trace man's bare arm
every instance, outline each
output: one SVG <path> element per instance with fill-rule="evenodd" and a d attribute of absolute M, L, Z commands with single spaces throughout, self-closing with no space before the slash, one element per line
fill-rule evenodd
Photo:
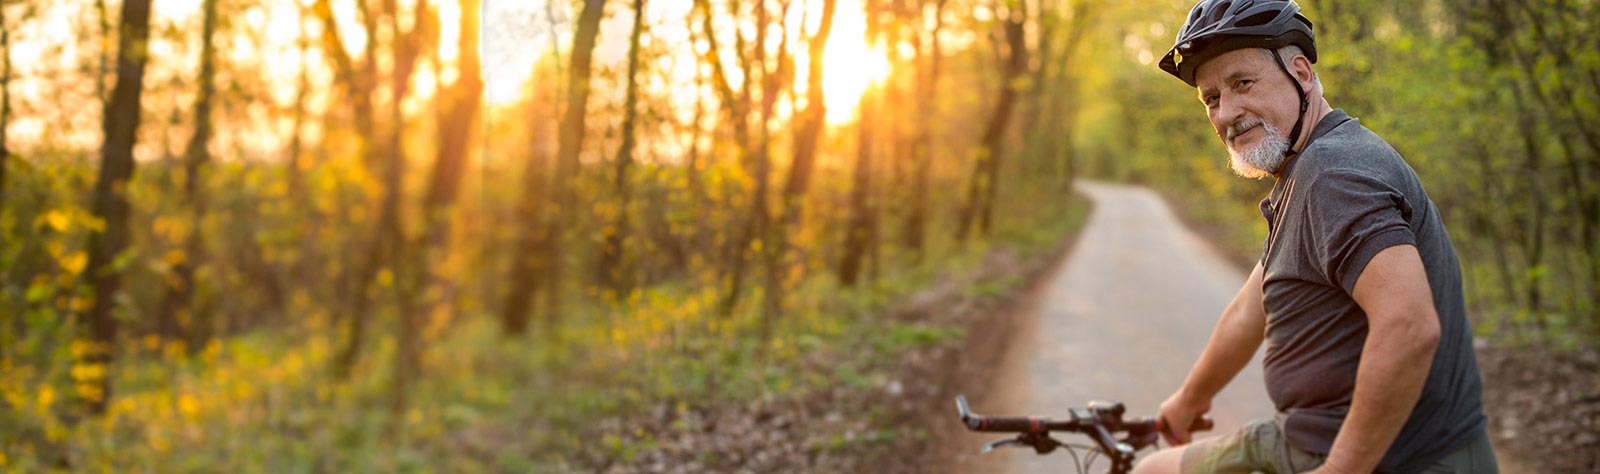
<path fill-rule="evenodd" d="M 1219 319 L 1204 351 L 1179 390 L 1166 401 L 1161 408 L 1162 419 L 1169 425 L 1176 442 L 1181 444 L 1189 442 L 1189 434 L 1186 429 L 1194 418 L 1210 410 L 1210 401 L 1247 365 L 1264 338 L 1266 316 L 1263 301 L 1262 287 L 1264 271 L 1259 261 L 1251 274 Z"/>
<path fill-rule="evenodd" d="M 1356 385 L 1351 408 L 1336 438 L 1326 462 L 1318 473 L 1369 473 L 1375 469 L 1405 423 L 1419 398 L 1429 372 L 1440 334 L 1439 322 L 1426 273 L 1416 248 L 1410 245 L 1399 245 L 1380 251 L 1366 266 L 1357 281 L 1352 296 L 1367 314 L 1369 329 L 1358 368 Z"/>

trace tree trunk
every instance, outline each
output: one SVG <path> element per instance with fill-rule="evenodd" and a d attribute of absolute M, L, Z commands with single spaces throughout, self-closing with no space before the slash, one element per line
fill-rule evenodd
<path fill-rule="evenodd" d="M 382 170 L 383 191 L 378 218 L 363 261 L 359 262 L 350 284 L 350 328 L 346 343 L 335 360 L 337 377 L 348 377 L 364 345 L 369 314 L 379 289 L 373 285 L 386 267 L 392 275 L 397 272 L 394 266 L 404 254 L 403 224 L 401 220 L 401 195 L 406 161 L 400 141 L 404 126 L 400 105 L 407 94 L 419 47 L 415 39 L 417 29 L 423 27 L 427 0 L 420 0 L 415 10 L 416 20 L 412 31 L 402 32 L 398 26 L 397 11 L 388 11 L 390 31 L 394 32 L 390 93 L 389 130 L 383 145 L 366 147 L 368 161 Z M 376 124 L 372 122 L 371 89 L 367 87 L 356 101 L 357 129 L 366 129 L 364 142 L 374 141 Z M 365 65 L 355 78 L 368 77 L 375 82 L 376 52 L 376 37 L 367 42 Z M 377 31 L 377 16 L 368 11 L 363 17 L 364 28 L 370 33 Z M 341 49 L 335 58 L 341 69 L 352 63 Z M 334 30 L 337 26 L 329 24 L 324 31 Z M 326 0 L 319 0 L 318 7 L 325 6 Z M 331 10 L 324 22 L 331 22 Z M 352 90 L 364 90 L 353 85 Z"/>
<path fill-rule="evenodd" d="M 704 130 L 705 96 L 702 92 L 706 81 L 704 71 L 700 64 L 704 60 L 697 57 L 695 61 L 695 80 L 694 84 L 695 98 L 694 112 L 690 128 L 690 140 L 685 173 L 689 207 L 697 209 L 708 204 L 708 196 L 701 175 L 701 148 L 700 144 Z M 704 256 L 703 248 L 708 233 L 707 226 L 702 221 L 696 220 L 696 224 L 690 227 L 689 234 L 685 238 L 698 253 Z M 691 41 L 700 41 L 693 28 L 695 19 L 691 15 L 686 19 Z M 700 269 L 680 267 L 685 274 L 696 275 Z"/>
<path fill-rule="evenodd" d="M 618 209 L 610 224 L 603 228 L 604 242 L 596 270 L 596 275 L 601 287 L 610 291 L 615 298 L 622 299 L 627 297 L 631 280 L 630 273 L 624 270 L 626 265 L 625 244 L 630 232 L 629 209 L 631 202 L 628 174 L 636 144 L 637 101 L 638 91 L 637 79 L 640 67 L 640 46 L 644 22 L 644 0 L 633 0 L 634 15 L 628 60 L 625 91 L 625 103 L 621 143 L 614 160 L 613 189 Z"/>
<path fill-rule="evenodd" d="M 448 226 L 435 224 L 448 224 L 447 211 L 457 200 L 471 142 L 473 128 L 478 118 L 484 84 L 480 74 L 479 37 L 481 14 L 480 0 L 459 0 L 461 8 L 459 47 L 460 55 L 457 61 L 458 78 L 444 98 L 447 112 L 439 117 L 439 144 L 434 171 L 425 199 L 425 214 L 430 220 L 425 228 L 429 235 L 425 241 L 430 246 L 445 246 Z"/>
<path fill-rule="evenodd" d="M 597 40 L 605 0 L 585 0 L 585 7 L 579 18 L 571 53 L 565 113 L 559 126 L 555 174 L 548 184 L 550 191 L 547 205 L 528 202 L 539 197 L 532 195 L 525 197 L 524 217 L 530 219 L 519 239 L 519 257 L 514 260 L 511 275 L 512 285 L 502 317 L 508 335 L 518 335 L 524 331 L 534 289 L 530 284 L 537 282 L 534 271 L 542 270 L 545 302 L 545 323 L 552 331 L 560 324 L 562 235 L 569 227 L 573 211 L 570 207 L 574 200 L 572 182 L 576 179 L 583 136 L 593 51 Z M 543 173 L 531 170 L 525 174 L 525 180 L 536 185 Z M 542 251 L 538 261 L 521 253 L 534 251 L 528 245 L 538 245 Z M 538 163 L 530 163 L 530 168 L 538 168 Z M 528 188 L 532 194 L 536 188 Z"/>
<path fill-rule="evenodd" d="M 804 213 L 804 201 L 825 123 L 826 112 L 825 93 L 823 82 L 824 60 L 808 60 L 807 83 L 807 105 L 793 120 L 796 128 L 792 140 L 792 162 L 779 204 L 778 215 L 774 220 L 766 253 L 767 276 L 768 280 L 766 310 L 768 317 L 763 322 L 763 337 L 769 335 L 773 318 L 781 314 L 782 303 L 778 293 L 784 290 L 790 262 L 790 233 L 799 231 Z M 822 58 L 825 54 L 826 43 L 830 35 L 836 4 L 836 0 L 824 0 L 818 30 L 809 38 L 808 58 Z"/>
<path fill-rule="evenodd" d="M 958 241 L 965 241 L 975 224 L 980 234 L 988 234 L 1001 166 L 1004 155 L 1004 137 L 1018 94 L 1017 80 L 1025 70 L 1027 62 L 1026 41 L 1024 31 L 1025 13 L 1019 5 L 1008 12 L 1004 27 L 1007 47 L 1005 56 L 1006 60 L 1001 79 L 1001 85 L 995 107 L 984 132 L 977 158 L 974 162 L 973 172 L 969 178 L 967 200 L 962 208 L 956 235 Z"/>
<path fill-rule="evenodd" d="M 4 205 L 7 197 L 6 190 L 7 178 L 6 173 L 10 159 L 10 152 L 8 146 L 8 127 L 10 122 L 11 108 L 11 84 L 12 68 L 10 38 L 10 28 L 2 7 L 0 9 L 0 68 L 0 100 L 0 206 Z M 0 279 L 0 285 L 5 282 Z"/>
<path fill-rule="evenodd" d="M 362 23 L 369 40 L 363 54 L 365 64 L 357 65 L 354 59 L 346 52 L 337 21 L 333 15 L 329 0 L 316 0 L 312 7 L 314 13 L 322 22 L 322 44 L 323 54 L 328 57 L 345 97 L 350 100 L 354 128 L 361 139 L 361 156 L 369 167 L 382 160 L 377 148 L 375 113 L 371 98 L 376 79 L 374 68 L 377 41 L 371 39 L 376 33 L 376 25 L 369 14 L 365 14 Z M 358 2 L 364 12 L 365 2 Z"/>
<path fill-rule="evenodd" d="M 549 208 L 554 215 L 554 225 L 546 242 L 546 317 L 552 329 L 561 323 L 563 287 L 562 280 L 564 235 L 574 223 L 576 201 L 574 185 L 580 170 L 578 158 L 584 137 L 587 102 L 591 90 L 590 79 L 594 47 L 598 36 L 605 0 L 585 0 L 585 7 L 579 19 L 570 59 L 572 66 L 569 71 L 567 104 L 564 117 L 560 125 L 556 170 L 552 184 L 554 195 L 553 206 Z"/>
<path fill-rule="evenodd" d="M 391 1 L 386 12 L 394 39 L 395 66 L 392 79 L 389 143 L 386 147 L 391 156 L 391 162 L 386 171 L 385 197 L 378 237 L 389 241 L 388 253 L 378 265 L 388 267 L 394 276 L 395 286 L 393 291 L 397 306 L 398 332 L 390 392 L 390 414 L 388 430 L 396 430 L 407 406 L 414 381 L 419 376 L 422 349 L 421 326 L 430 290 L 427 260 L 430 240 L 436 230 L 435 218 L 442 212 L 434 201 L 440 177 L 452 174 L 441 150 L 421 212 L 423 236 L 414 240 L 406 235 L 400 218 L 403 180 L 407 161 L 402 140 L 406 123 L 401 104 L 409 91 L 410 78 L 422 49 L 437 44 L 437 31 L 433 26 L 427 0 L 418 0 L 414 10 L 415 20 L 410 31 L 401 30 L 398 11 Z M 435 101 L 447 108 L 453 106 L 449 93 L 441 93 L 436 82 Z M 439 137 L 441 147 L 448 147 L 454 138 L 442 132 Z M 467 22 L 471 12 L 464 4 L 461 19 Z M 457 81 L 465 81 L 469 75 L 464 69 Z M 461 51 L 463 63 L 469 53 Z"/>
<path fill-rule="evenodd" d="M 870 197 L 872 184 L 872 165 L 875 142 L 875 117 L 877 107 L 871 97 L 878 92 L 869 90 L 859 103 L 859 119 L 857 125 L 857 158 L 853 173 L 853 184 L 849 199 L 851 217 L 846 225 L 843 246 L 843 255 L 840 262 L 837 277 L 844 287 L 853 287 L 857 282 L 868 245 L 875 216 Z"/>
<path fill-rule="evenodd" d="M 108 104 L 110 99 L 107 94 L 106 80 L 111 73 L 111 57 L 113 53 L 102 46 L 97 52 L 98 67 L 96 71 L 95 86 L 96 99 L 104 105 Z M 97 39 L 99 44 L 104 45 L 106 39 L 112 35 L 110 13 L 105 0 L 96 0 L 94 5 L 100 30 Z"/>
<path fill-rule="evenodd" d="M 1543 168 L 1543 153 L 1536 135 L 1538 128 L 1531 111 L 1527 105 L 1520 88 L 1512 88 L 1518 109 L 1518 120 L 1525 152 L 1527 156 L 1524 170 L 1531 181 L 1530 188 L 1532 192 L 1526 192 L 1531 210 L 1527 217 L 1528 221 L 1523 225 L 1528 233 L 1521 245 L 1526 251 L 1527 264 L 1526 277 L 1527 306 L 1534 316 L 1539 333 L 1545 332 L 1542 292 L 1544 240 L 1546 204 L 1543 194 L 1544 187 Z"/>
<path fill-rule="evenodd" d="M 711 69 L 714 88 L 722 103 L 722 108 L 732 125 L 734 138 L 738 148 L 741 164 L 751 165 L 755 153 L 750 144 L 749 123 L 749 85 L 753 78 L 749 64 L 743 52 L 744 39 L 741 31 L 735 28 L 736 48 L 745 80 L 740 92 L 737 96 L 731 86 L 719 52 L 712 21 L 714 13 L 708 0 L 695 0 L 695 8 L 701 12 L 702 26 L 709 48 L 704 56 Z M 729 242 L 722 276 L 726 278 L 728 287 L 718 305 L 718 313 L 724 317 L 730 316 L 742 293 L 745 265 L 745 251 L 755 230 L 754 220 L 746 220 Z"/>
<path fill-rule="evenodd" d="M 803 203 L 809 184 L 818 148 L 824 129 L 826 114 L 826 107 L 823 83 L 824 61 L 809 60 L 807 78 L 807 107 L 798 115 L 797 128 L 793 142 L 793 160 L 784 190 L 784 227 L 780 227 L 778 235 L 787 237 L 786 227 L 799 228 L 803 214 Z M 827 40 L 831 32 L 836 0 L 823 0 L 823 10 L 818 29 L 810 41 L 808 58 L 824 58 Z"/>
<path fill-rule="evenodd" d="M 1481 219 L 1485 223 L 1480 227 L 1484 232 L 1493 254 L 1496 272 L 1505 298 L 1514 302 L 1520 293 L 1518 289 L 1518 281 L 1513 275 L 1507 249 L 1514 243 L 1503 235 L 1503 229 L 1507 227 L 1493 221 L 1500 214 L 1487 211 L 1497 208 L 1496 203 L 1501 203 L 1505 193 L 1499 190 L 1498 182 L 1501 174 L 1493 164 L 1493 158 L 1487 150 L 1487 145 L 1480 142 L 1472 148 L 1478 161 L 1480 176 L 1487 184 L 1482 191 L 1484 196 L 1480 203 L 1481 207 L 1477 207 L 1472 211 L 1482 215 Z"/>
<path fill-rule="evenodd" d="M 481 13 L 479 0 L 459 0 L 461 11 L 458 42 L 460 54 L 457 60 L 458 78 L 447 91 L 435 94 L 445 111 L 437 120 L 439 143 L 433 174 L 423 202 L 423 236 L 407 247 L 412 251 L 404 257 L 413 263 L 404 266 L 409 283 L 401 287 L 402 314 L 400 345 L 397 352 L 394 378 L 397 384 L 392 391 L 391 413 L 398 415 L 404 413 L 413 380 L 421 374 L 421 358 L 426 347 L 421 335 L 422 325 L 440 301 L 434 290 L 439 281 L 433 274 L 432 255 L 447 255 L 452 209 L 458 197 L 473 128 L 476 122 L 483 89 L 478 52 Z M 424 30 L 419 38 L 437 36 L 437 31 Z M 451 292 L 443 291 L 438 293 L 445 296 Z"/>
<path fill-rule="evenodd" d="M 500 316 L 503 335 L 510 337 L 518 337 L 526 333 L 529 314 L 544 285 L 541 278 L 546 272 L 545 267 L 550 264 L 544 260 L 541 252 L 549 238 L 548 223 L 543 220 L 546 195 L 543 191 L 548 185 L 547 168 L 549 164 L 547 153 L 541 152 L 537 145 L 523 172 L 523 188 L 526 194 L 518 209 L 519 231 L 508 276 L 510 285 Z M 532 136 L 535 142 L 541 139 L 537 122 Z"/>
<path fill-rule="evenodd" d="M 526 332 L 530 312 L 544 288 L 542 277 L 548 264 L 543 258 L 543 250 L 549 238 L 549 223 L 545 209 L 548 199 L 551 146 L 549 115 L 539 107 L 541 103 L 554 103 L 554 98 L 542 102 L 536 97 L 532 108 L 530 154 L 522 172 L 521 183 L 525 194 L 517 208 L 516 220 L 520 223 L 512 252 L 511 268 L 508 275 L 510 287 L 500 313 L 502 333 L 508 337 L 519 337 Z"/>
<path fill-rule="evenodd" d="M 1076 101 L 1076 84 L 1072 66 L 1076 50 L 1090 25 L 1091 15 L 1090 5 L 1086 2 L 1077 2 L 1072 9 L 1071 18 L 1068 22 L 1066 36 L 1060 48 L 1059 59 L 1052 62 L 1056 65 L 1056 75 L 1053 89 L 1051 111 L 1059 115 L 1059 132 L 1052 134 L 1051 144 L 1054 150 L 1046 156 L 1058 156 L 1060 172 L 1059 192 L 1065 196 L 1071 197 L 1077 173 L 1074 139 L 1076 131 L 1076 112 L 1072 106 Z"/>
<path fill-rule="evenodd" d="M 926 242 L 926 230 L 929 212 L 929 183 L 933 161 L 933 119 L 936 109 L 934 105 L 937 92 L 942 52 L 939 36 L 943 28 L 943 10 L 946 0 L 936 0 L 934 11 L 934 27 L 927 35 L 930 45 L 928 61 L 917 84 L 917 98 L 918 116 L 916 138 L 912 148 L 913 176 L 911 201 L 904 232 L 905 246 L 910 249 L 915 260 L 920 261 L 924 257 Z"/>
<path fill-rule="evenodd" d="M 203 189 L 203 169 L 210 160 L 208 147 L 213 126 L 212 116 L 216 54 L 214 39 L 216 27 L 217 0 L 205 0 L 202 8 L 203 12 L 200 65 L 198 76 L 199 87 L 194 105 L 195 129 L 185 150 L 184 180 L 180 202 L 190 210 L 191 226 L 183 247 L 184 256 L 174 266 L 172 279 L 167 282 L 164 309 L 158 316 L 158 332 L 161 337 L 185 340 L 192 351 L 201 347 L 209 336 L 211 322 L 194 310 L 192 301 L 195 296 L 195 273 L 205 259 L 203 234 L 206 205 Z"/>
<path fill-rule="evenodd" d="M 85 404 L 88 412 L 95 415 L 103 415 L 112 396 L 111 375 L 118 325 L 114 313 L 121 274 L 117 259 L 128 246 L 130 238 L 128 224 L 130 208 L 125 192 L 134 170 L 133 149 L 140 120 L 142 86 L 147 58 L 144 48 L 149 36 L 150 0 L 128 0 L 123 3 L 118 37 L 117 80 L 109 102 L 104 110 L 104 143 L 101 166 L 94 191 L 93 214 L 104 221 L 104 228 L 90 231 L 88 272 L 93 298 L 88 312 L 81 323 L 88 331 L 88 340 L 78 345 L 76 366 L 85 370 L 73 370 L 77 394 Z"/>
<path fill-rule="evenodd" d="M 365 64 L 358 66 L 345 49 L 338 23 L 333 14 L 329 0 L 317 0 L 311 7 L 313 13 L 322 23 L 323 31 L 321 35 L 323 54 L 328 57 L 344 96 L 350 101 L 353 125 L 360 140 L 360 155 L 363 163 L 371 167 L 379 158 L 372 96 L 375 83 L 374 61 L 377 41 L 372 36 L 376 31 L 375 23 L 366 11 L 365 2 L 357 2 L 363 12 L 362 24 L 369 38 L 364 53 Z M 367 321 L 365 306 L 369 298 L 365 293 L 369 262 L 375 259 L 371 254 L 378 251 L 377 243 L 371 243 L 365 248 L 366 254 L 350 259 L 355 264 L 340 266 L 340 287 L 338 293 L 348 298 L 348 308 L 338 314 L 349 323 L 343 350 L 334 358 L 332 370 L 336 377 L 342 379 L 348 377 L 358 352 L 364 343 Z M 361 251 L 352 247 L 351 252 Z"/>
<path fill-rule="evenodd" d="M 309 19 L 305 7 L 300 7 L 301 16 L 298 22 L 299 36 L 296 43 L 299 53 L 300 67 L 294 105 L 293 120 L 290 143 L 286 164 L 286 178 L 288 182 L 289 195 L 299 204 L 299 208 L 307 212 L 313 211 L 304 182 L 304 165 L 301 161 L 304 148 L 303 141 L 303 131 L 310 84 L 308 51 L 310 46 L 306 24 Z"/>
<path fill-rule="evenodd" d="M 774 322 L 782 317 L 784 289 L 782 257 L 786 244 L 774 244 L 777 239 L 769 204 L 773 171 L 771 152 L 771 124 L 776 103 L 793 79 L 793 69 L 788 50 L 788 30 L 783 21 L 787 16 L 791 2 L 784 1 L 778 17 L 781 31 L 777 56 L 773 69 L 769 69 L 764 57 L 767 28 L 761 28 L 757 43 L 758 48 L 757 57 L 762 73 L 761 141 L 757 163 L 757 194 L 753 209 L 761 231 L 758 235 L 763 244 L 759 255 L 763 258 L 764 278 L 762 321 L 760 335 L 762 342 L 770 340 Z M 767 24 L 767 15 L 764 1 L 761 5 L 758 24 Z"/>

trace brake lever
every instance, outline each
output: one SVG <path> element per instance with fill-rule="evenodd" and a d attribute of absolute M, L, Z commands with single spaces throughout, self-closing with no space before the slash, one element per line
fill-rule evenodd
<path fill-rule="evenodd" d="M 988 453 L 998 448 L 1009 446 L 1023 447 L 1028 445 L 1014 438 L 1007 438 L 1005 439 L 1001 439 L 987 444 L 981 449 L 980 453 Z"/>
<path fill-rule="evenodd" d="M 1051 452 L 1064 444 L 1045 433 L 1023 433 L 1014 438 L 1003 439 L 992 442 L 983 447 L 980 453 L 987 453 L 1001 447 L 1011 446 L 1020 447 L 1030 447 L 1038 454 L 1043 455 Z"/>

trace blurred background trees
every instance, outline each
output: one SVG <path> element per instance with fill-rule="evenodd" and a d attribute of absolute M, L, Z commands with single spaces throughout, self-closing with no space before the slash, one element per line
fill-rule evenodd
<path fill-rule="evenodd" d="M 1 466 L 172 465 L 171 444 L 201 447 L 200 466 L 393 467 L 365 448 L 403 446 L 424 460 L 453 433 L 489 424 L 479 413 L 502 413 L 535 448 L 529 459 L 557 458 L 578 418 L 660 402 L 751 397 L 825 382 L 793 370 L 800 353 L 848 341 L 877 305 L 1008 241 L 1054 242 L 1075 201 L 1069 183 L 1081 177 L 1144 183 L 1167 192 L 1191 216 L 1232 232 L 1220 242 L 1250 259 L 1266 230 L 1255 205 L 1272 183 L 1231 177 L 1192 91 L 1155 69 L 1191 2 L 1108 2 L 1088 0 L 747 0 L 645 1 L 310 0 L 2 1 L 0 9 L 0 356 Z M 1453 231 L 1480 333 L 1500 338 L 1578 344 L 1600 335 L 1595 305 L 1600 275 L 1600 57 L 1594 0 L 1431 0 L 1416 3 L 1303 1 L 1316 26 L 1329 99 L 1387 138 L 1421 174 Z M 301 452 L 307 439 L 351 449 L 333 457 Z M 262 439 L 250 455 L 229 442 Z"/>

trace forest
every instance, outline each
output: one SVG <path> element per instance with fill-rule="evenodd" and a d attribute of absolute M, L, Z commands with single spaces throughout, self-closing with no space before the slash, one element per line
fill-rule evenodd
<path fill-rule="evenodd" d="M 1053 0 L 0 0 L 0 471 L 319 472 L 605 470 L 639 457 L 665 435 L 618 427 L 643 414 L 693 411 L 883 381 L 873 368 L 908 350 L 964 338 L 962 328 L 886 316 L 897 303 L 940 282 L 980 272 L 988 255 L 1005 251 L 1026 262 L 1052 258 L 1089 209 L 1072 184 L 1081 179 L 1138 183 L 1161 191 L 1243 266 L 1257 258 L 1267 227 L 1256 206 L 1273 182 L 1234 177 L 1193 89 L 1157 70 L 1192 1 Z M 1600 10 L 1595 0 L 1302 0 L 1315 29 L 1328 100 L 1386 138 L 1416 170 L 1444 217 L 1462 263 L 1468 304 L 1479 339 L 1501 346 L 1592 350 L 1600 336 Z M 978 297 L 1022 286 L 1019 276 L 963 290 Z"/>

